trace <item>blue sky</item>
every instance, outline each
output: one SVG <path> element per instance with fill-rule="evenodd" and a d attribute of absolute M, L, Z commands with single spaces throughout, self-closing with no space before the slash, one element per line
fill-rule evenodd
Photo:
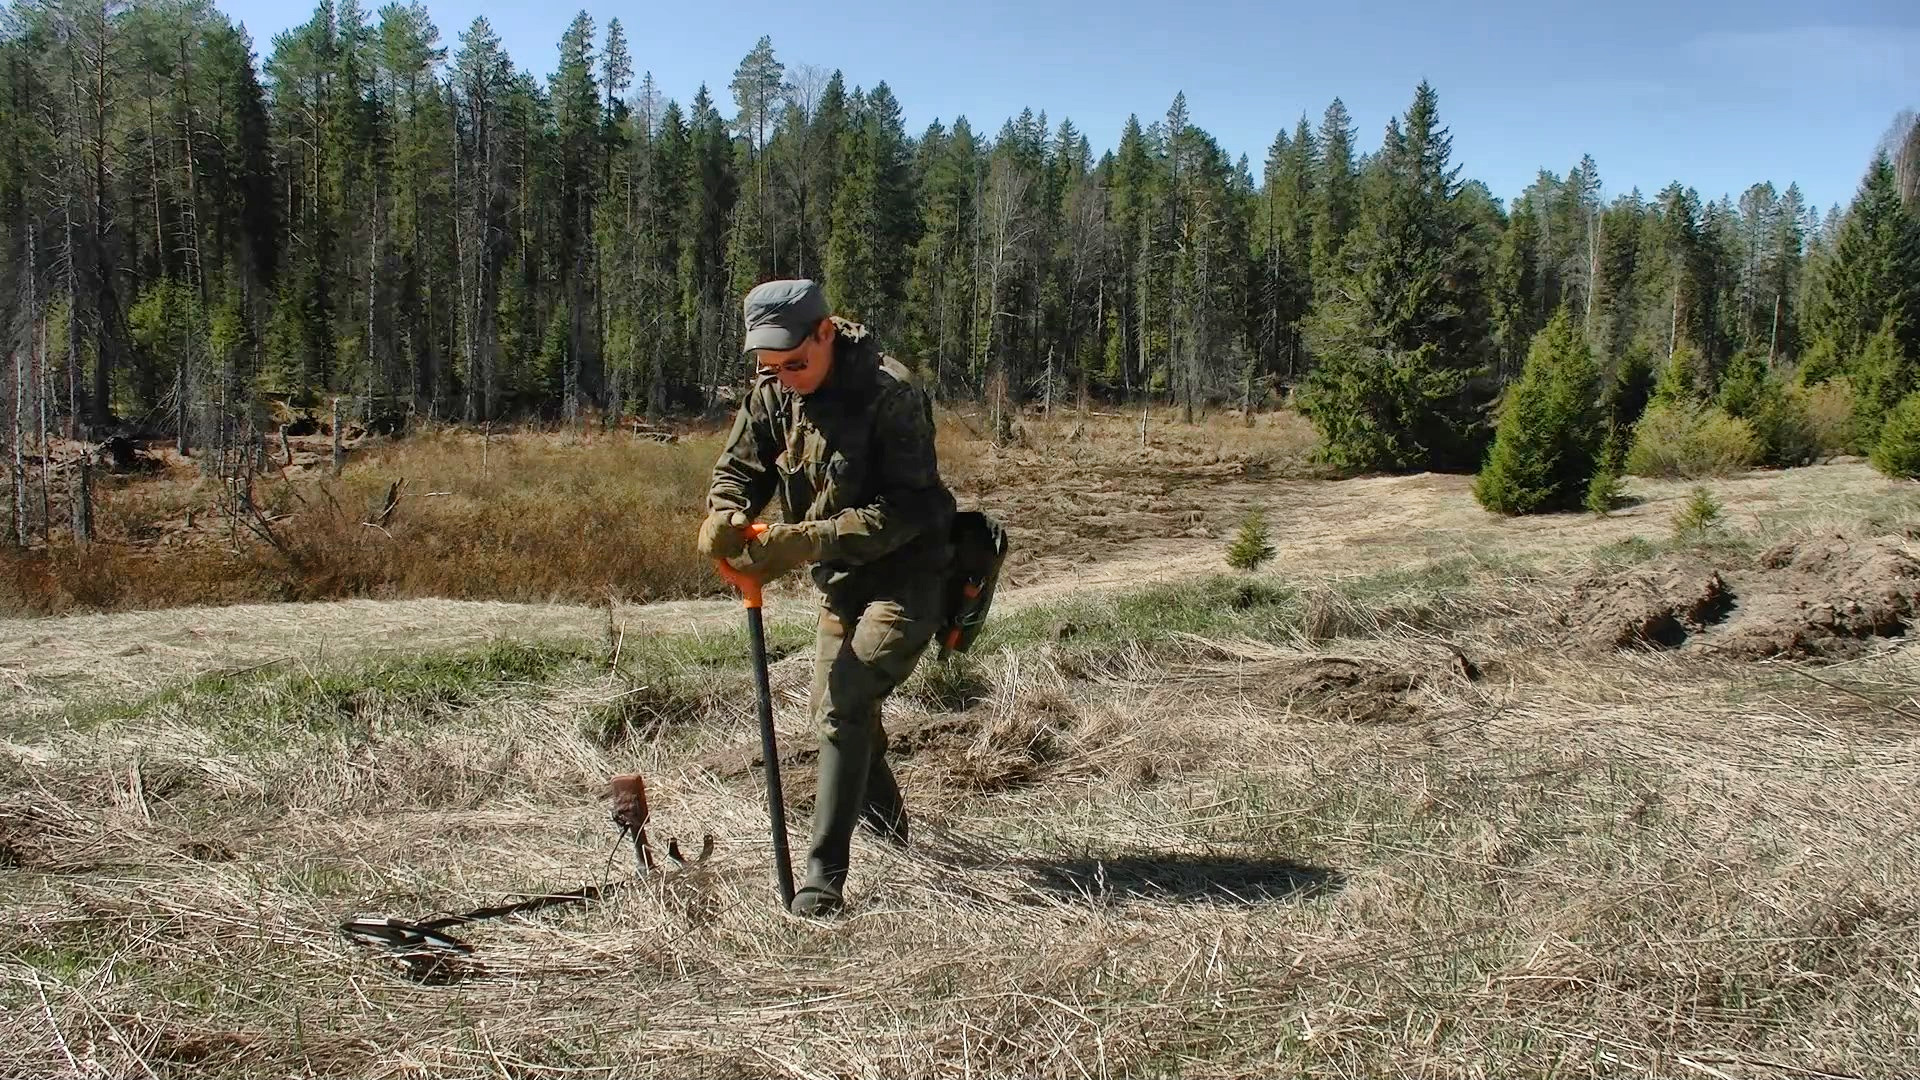
<path fill-rule="evenodd" d="M 1354 115 L 1362 148 L 1374 147 L 1388 117 L 1405 109 L 1420 78 L 1434 83 L 1464 176 L 1483 180 L 1502 200 L 1511 200 L 1543 166 L 1563 175 L 1585 152 L 1595 156 L 1608 198 L 1636 186 L 1649 195 L 1676 178 L 1714 199 L 1762 180 L 1797 183 L 1816 207 L 1850 201 L 1875 145 L 1901 108 L 1920 108 L 1920 2 L 1905 0 L 1827 5 L 1765 1 L 1447 4 L 1424 0 L 1291 6 L 1236 0 L 1111 0 L 1106 4 L 989 0 L 918 8 L 875 0 L 815 4 L 750 0 L 688 5 L 618 0 L 586 6 L 598 25 L 620 18 L 641 72 L 651 70 L 664 93 L 685 102 L 703 81 L 731 113 L 726 86 L 741 58 L 764 32 L 785 64 L 841 69 L 851 85 L 887 81 L 902 103 L 910 133 L 963 114 L 989 134 L 1025 106 L 1074 121 L 1100 151 L 1113 145 L 1130 111 L 1150 121 L 1183 89 L 1193 118 L 1234 154 L 1247 153 L 1256 174 L 1276 131 L 1306 113 L 1313 123 L 1336 94 Z M 476 14 L 486 13 L 518 66 L 545 76 L 576 4 L 488 5 L 472 0 L 427 0 L 444 44 L 451 48 Z M 310 17 L 302 4 L 259 0 L 215 0 L 247 27 L 263 61 L 274 34 Z"/>

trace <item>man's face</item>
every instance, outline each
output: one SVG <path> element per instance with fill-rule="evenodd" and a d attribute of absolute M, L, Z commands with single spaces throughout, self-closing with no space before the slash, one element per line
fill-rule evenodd
<path fill-rule="evenodd" d="M 830 320 L 823 320 L 811 335 L 795 349 L 779 352 L 763 349 L 755 352 L 755 362 L 762 374 L 773 374 L 782 386 L 804 396 L 812 394 L 824 381 L 831 367 L 833 326 Z"/>

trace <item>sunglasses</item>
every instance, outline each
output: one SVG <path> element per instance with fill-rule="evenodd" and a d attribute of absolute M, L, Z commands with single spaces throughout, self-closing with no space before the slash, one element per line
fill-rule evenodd
<path fill-rule="evenodd" d="M 780 372 L 799 372 L 810 366 L 810 360 L 803 358 L 785 360 L 776 366 L 771 366 L 756 364 L 757 371 L 764 375 L 771 375 Z"/>

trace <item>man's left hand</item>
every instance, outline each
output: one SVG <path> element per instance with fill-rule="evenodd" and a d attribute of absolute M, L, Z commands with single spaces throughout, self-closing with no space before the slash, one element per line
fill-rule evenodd
<path fill-rule="evenodd" d="M 832 534 L 830 523 L 822 521 L 775 525 L 748 544 L 743 554 L 727 561 L 735 568 L 763 582 L 772 581 L 800 567 L 821 560 Z"/>

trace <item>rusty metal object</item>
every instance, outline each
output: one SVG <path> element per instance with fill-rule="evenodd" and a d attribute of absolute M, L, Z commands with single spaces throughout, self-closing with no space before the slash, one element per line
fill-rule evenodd
<path fill-rule="evenodd" d="M 623 838 L 630 839 L 634 848 L 637 873 L 646 874 L 657 869 L 648 841 L 646 830 L 649 813 L 644 780 L 639 774 L 626 774 L 612 778 L 609 785 L 611 800 L 610 817 Z"/>

